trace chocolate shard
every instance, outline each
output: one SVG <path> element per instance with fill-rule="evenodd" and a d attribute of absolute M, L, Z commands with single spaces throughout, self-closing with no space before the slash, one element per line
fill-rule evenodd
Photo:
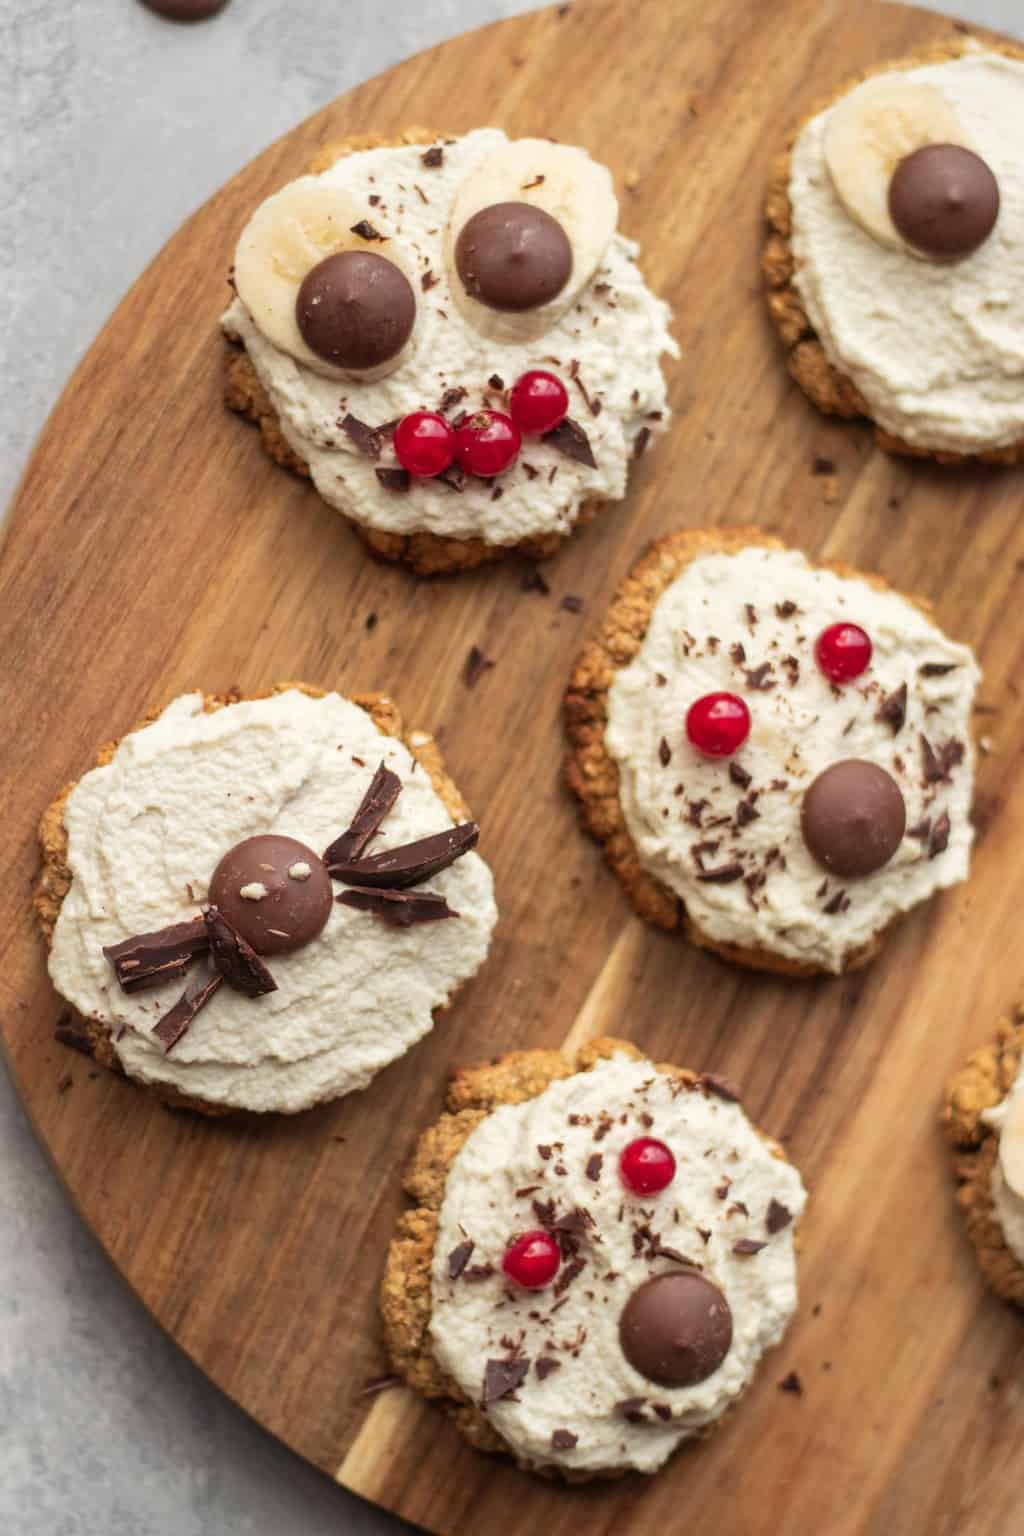
<path fill-rule="evenodd" d="M 766 1241 L 748 1238 L 742 1238 L 733 1244 L 732 1253 L 743 1256 L 755 1255 L 767 1246 Z"/>
<path fill-rule="evenodd" d="M 354 886 L 381 888 L 393 892 L 407 889 L 419 884 L 451 866 L 457 860 L 476 846 L 479 836 L 479 827 L 475 822 L 468 822 L 372 856 L 354 860 L 327 859 L 329 873 L 333 878 Z"/>
<path fill-rule="evenodd" d="M 924 677 L 939 677 L 944 676 L 957 669 L 958 663 L 924 663 L 919 668 L 920 675 Z"/>
<path fill-rule="evenodd" d="M 752 781 L 751 775 L 736 761 L 732 760 L 729 765 L 729 776 L 731 781 L 742 789 L 748 789 Z"/>
<path fill-rule="evenodd" d="M 645 1421 L 643 1410 L 647 1400 L 643 1397 L 631 1397 L 618 1401 L 614 1406 L 614 1410 L 629 1422 L 634 1423 L 641 1423 Z"/>
<path fill-rule="evenodd" d="M 441 166 L 443 162 L 443 147 L 440 145 L 433 145 L 421 155 L 421 161 L 424 166 L 428 168 L 437 168 Z"/>
<path fill-rule="evenodd" d="M 590 468 L 597 467 L 588 436 L 582 427 L 572 418 L 567 416 L 560 425 L 544 435 L 543 441 L 565 456 Z"/>
<path fill-rule="evenodd" d="M 341 428 L 359 452 L 374 460 L 379 459 L 382 447 L 381 433 L 349 413 L 341 420 Z"/>
<path fill-rule="evenodd" d="M 948 812 L 943 812 L 935 822 L 931 829 L 928 842 L 928 858 L 933 859 L 946 850 L 948 846 L 951 827 L 951 822 Z"/>
<path fill-rule="evenodd" d="M 111 946 L 104 946 L 103 952 L 112 965 L 119 983 L 124 991 L 130 993 L 150 988 L 183 976 L 195 957 L 205 952 L 210 944 L 202 916 L 187 922 L 175 924 L 163 929 L 137 935 Z"/>
<path fill-rule="evenodd" d="M 561 1368 L 561 1362 L 550 1356 L 541 1356 L 534 1362 L 534 1369 L 538 1379 L 542 1381 L 554 1372 Z"/>
<path fill-rule="evenodd" d="M 792 1222 L 792 1214 L 788 1208 L 772 1197 L 767 1210 L 765 1224 L 768 1234 L 774 1235 Z"/>
<path fill-rule="evenodd" d="M 908 692 L 907 686 L 905 682 L 896 689 L 882 698 L 876 713 L 876 719 L 889 725 L 894 735 L 899 734 L 905 722 L 906 716 Z"/>
<path fill-rule="evenodd" d="M 206 972 L 191 979 L 182 995 L 157 1023 L 152 1031 L 162 1043 L 167 1055 L 187 1032 L 196 1016 L 223 984 L 224 978 L 219 972 Z"/>
<path fill-rule="evenodd" d="M 362 219 L 352 227 L 350 232 L 367 241 L 383 241 L 387 239 L 366 219 Z"/>
<path fill-rule="evenodd" d="M 78 1051 L 91 1059 L 95 1057 L 93 1043 L 85 1024 L 69 1011 L 66 1011 L 59 1016 L 54 1027 L 54 1038 L 63 1045 Z"/>
<path fill-rule="evenodd" d="M 586 1177 L 593 1182 L 599 1181 L 603 1164 L 603 1155 L 599 1153 L 594 1153 L 588 1158 L 585 1169 Z"/>
<path fill-rule="evenodd" d="M 466 1267 L 475 1247 L 475 1243 L 471 1240 L 465 1240 L 450 1251 L 447 1261 L 448 1274 L 450 1279 L 454 1280 L 458 1278 Z"/>
<path fill-rule="evenodd" d="M 400 779 L 381 761 L 368 788 L 347 829 L 324 851 L 323 860 L 326 865 L 341 864 L 359 859 L 368 843 L 398 799 L 402 786 Z"/>
<path fill-rule="evenodd" d="M 722 1075 L 710 1073 L 703 1073 L 700 1079 L 700 1083 L 707 1093 L 729 1102 L 740 1102 L 740 1094 L 731 1081 Z"/>
<path fill-rule="evenodd" d="M 277 990 L 277 984 L 272 974 L 249 943 L 242 937 L 219 909 L 211 905 L 204 914 L 212 960 L 217 971 L 232 988 L 251 998 L 255 998 Z"/>
<path fill-rule="evenodd" d="M 375 471 L 376 477 L 385 489 L 398 493 L 408 493 L 411 486 L 411 477 L 409 472 L 403 468 L 383 468 L 377 467 Z"/>
<path fill-rule="evenodd" d="M 690 1269 L 702 1270 L 703 1266 L 698 1262 L 689 1258 L 673 1247 L 659 1243 L 653 1246 L 649 1256 L 653 1258 L 663 1258 Z"/>
<path fill-rule="evenodd" d="M 578 1442 L 578 1436 L 567 1429 L 559 1428 L 552 1431 L 551 1442 L 552 1449 L 563 1451 L 574 1449 Z"/>
<path fill-rule="evenodd" d="M 790 1372 L 778 1382 L 778 1389 L 783 1392 L 799 1396 L 803 1394 L 803 1389 L 802 1382 L 796 1370 Z"/>
<path fill-rule="evenodd" d="M 406 928 L 418 924 L 458 917 L 458 913 L 451 909 L 443 896 L 429 891 L 405 891 L 353 886 L 341 893 L 336 899 L 342 905 L 371 913 L 393 926 Z"/>
<path fill-rule="evenodd" d="M 554 1219 L 541 1222 L 551 1233 L 572 1234 L 581 1234 L 594 1226 L 594 1220 L 588 1211 L 581 1207 L 577 1207 Z M 534 1211 L 538 1212 L 539 1202 L 534 1202 Z"/>
<path fill-rule="evenodd" d="M 731 862 L 711 869 L 701 870 L 696 877 L 698 882 L 724 884 L 732 883 L 742 878 L 743 874 L 743 866 L 737 862 Z"/>
<path fill-rule="evenodd" d="M 485 1366 L 482 1401 L 483 1407 L 512 1394 L 521 1385 L 530 1369 L 530 1359 L 521 1358 L 509 1360 L 488 1360 Z"/>

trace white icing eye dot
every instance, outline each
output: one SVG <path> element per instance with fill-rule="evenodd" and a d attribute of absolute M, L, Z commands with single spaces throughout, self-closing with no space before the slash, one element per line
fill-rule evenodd
<path fill-rule="evenodd" d="M 252 882 L 239 888 L 239 896 L 247 900 L 256 901 L 263 900 L 268 894 L 267 887 L 261 882 Z"/>
<path fill-rule="evenodd" d="M 290 866 L 287 871 L 289 878 L 298 881 L 304 881 L 309 879 L 312 872 L 311 867 L 306 861 L 297 861 Z"/>

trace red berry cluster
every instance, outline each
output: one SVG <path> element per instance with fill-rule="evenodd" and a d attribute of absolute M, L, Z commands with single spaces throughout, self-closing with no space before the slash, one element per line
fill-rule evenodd
<path fill-rule="evenodd" d="M 559 426 L 567 414 L 569 401 L 565 387 L 556 376 L 543 370 L 529 370 L 517 380 L 510 393 L 508 415 L 485 407 L 467 416 L 457 428 L 440 413 L 416 410 L 399 420 L 393 439 L 395 453 L 401 466 L 418 479 L 436 477 L 457 463 L 465 473 L 488 479 L 507 471 L 517 459 L 524 435 L 542 435 Z"/>
<path fill-rule="evenodd" d="M 697 750 L 709 757 L 725 757 L 734 755 L 747 739 L 751 726 L 750 711 L 744 700 L 736 694 L 722 691 L 709 693 L 696 699 L 687 712 L 685 726 L 687 738 Z M 829 626 L 819 636 L 815 645 L 815 655 L 819 670 L 834 684 L 849 682 L 861 675 L 870 665 L 873 649 L 871 639 L 865 630 L 856 624 L 844 622 Z"/>

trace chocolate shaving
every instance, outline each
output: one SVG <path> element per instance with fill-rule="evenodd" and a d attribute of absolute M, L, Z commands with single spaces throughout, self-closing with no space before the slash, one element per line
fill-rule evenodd
<path fill-rule="evenodd" d="M 468 392 L 464 386 L 453 386 L 445 390 L 440 403 L 440 412 L 446 412 L 458 405 L 467 397 Z"/>
<path fill-rule="evenodd" d="M 730 780 L 740 788 L 747 789 L 750 785 L 752 781 L 751 775 L 736 761 L 731 761 L 729 765 L 729 774 Z"/>
<path fill-rule="evenodd" d="M 717 1074 L 703 1073 L 699 1082 L 706 1092 L 728 1102 L 740 1102 L 740 1093 L 726 1077 Z"/>
<path fill-rule="evenodd" d="M 549 584 L 541 571 L 535 568 L 524 572 L 520 581 L 521 590 L 525 592 L 537 592 L 543 595 L 549 595 L 551 589 Z"/>
<path fill-rule="evenodd" d="M 756 1254 L 768 1245 L 765 1241 L 748 1238 L 742 1238 L 733 1244 L 732 1253 L 745 1256 Z"/>
<path fill-rule="evenodd" d="M 577 614 L 583 612 L 585 604 L 583 598 L 577 595 L 571 594 L 567 594 L 562 598 L 560 606 L 565 610 Z"/>
<path fill-rule="evenodd" d="M 574 1258 L 561 1269 L 553 1286 L 553 1293 L 557 1298 L 562 1295 L 585 1268 L 585 1261 L 581 1258 Z"/>
<path fill-rule="evenodd" d="M 876 719 L 889 725 L 894 735 L 899 734 L 906 720 L 908 690 L 905 682 L 896 689 L 882 698 L 876 713 Z"/>
<path fill-rule="evenodd" d="M 466 480 L 466 473 L 460 465 L 454 463 L 434 477 L 438 481 L 446 486 L 455 493 L 461 494 L 464 488 Z"/>
<path fill-rule="evenodd" d="M 468 654 L 463 670 L 463 680 L 467 688 L 473 688 L 488 670 L 494 667 L 494 661 L 489 659 L 477 645 L 473 645 Z"/>
<path fill-rule="evenodd" d="M 421 155 L 421 163 L 428 168 L 437 168 L 442 166 L 444 154 L 442 146 L 438 145 L 433 145 Z"/>
<path fill-rule="evenodd" d="M 209 940 L 203 917 L 134 936 L 111 946 L 104 946 L 103 952 L 112 965 L 121 988 L 129 993 L 146 989 L 183 976 L 194 958 L 208 950 Z"/>
<path fill-rule="evenodd" d="M 770 691 L 776 686 L 775 682 L 770 680 L 771 665 L 768 661 L 753 669 L 747 670 L 745 674 L 748 687 L 756 691 Z"/>
<path fill-rule="evenodd" d="M 792 1214 L 788 1208 L 772 1197 L 766 1214 L 765 1225 L 769 1234 L 774 1235 L 792 1222 Z"/>
<path fill-rule="evenodd" d="M 950 817 L 947 812 L 943 812 L 936 821 L 930 832 L 928 843 L 928 858 L 933 859 L 946 850 L 948 846 L 951 827 Z"/>
<path fill-rule="evenodd" d="M 161 1018 L 153 1028 L 153 1032 L 161 1042 L 168 1054 L 187 1032 L 198 1013 L 220 988 L 224 979 L 222 974 L 205 972 L 190 981 L 180 998 Z"/>
<path fill-rule="evenodd" d="M 358 860 L 369 842 L 397 800 L 402 788 L 400 779 L 382 761 L 375 772 L 368 788 L 347 829 L 324 852 L 322 861 L 329 866 Z"/>
<path fill-rule="evenodd" d="M 603 1154 L 596 1153 L 591 1155 L 587 1161 L 585 1170 L 587 1178 L 595 1183 L 599 1180 L 603 1164 Z"/>
<path fill-rule="evenodd" d="M 781 619 L 790 617 L 797 612 L 797 604 L 792 600 L 788 599 L 776 604 L 776 615 Z"/>
<path fill-rule="evenodd" d="M 455 1280 L 460 1276 L 467 1265 L 475 1247 L 475 1243 L 471 1240 L 466 1240 L 450 1251 L 447 1261 L 449 1279 Z"/>
<path fill-rule="evenodd" d="M 848 909 L 850 903 L 845 889 L 841 888 L 832 896 L 822 909 L 825 915 L 837 915 Z"/>
<path fill-rule="evenodd" d="M 583 1233 L 594 1225 L 593 1219 L 588 1211 L 579 1206 L 554 1219 L 552 1202 L 542 1206 L 540 1202 L 534 1202 L 534 1211 L 548 1230 L 554 1233 L 571 1235 Z"/>
<path fill-rule="evenodd" d="M 650 439 L 651 434 L 650 430 L 647 426 L 643 426 L 638 433 L 634 441 L 633 450 L 633 459 L 637 460 L 641 458 L 646 450 Z"/>
<path fill-rule="evenodd" d="M 790 1371 L 783 1379 L 778 1382 L 778 1390 L 788 1393 L 799 1396 L 803 1394 L 803 1388 L 801 1380 L 796 1371 Z"/>
<path fill-rule="evenodd" d="M 671 761 L 672 754 L 671 749 L 666 738 L 662 737 L 659 743 L 658 753 L 660 763 L 664 766 L 668 766 Z"/>
<path fill-rule="evenodd" d="M 427 891 L 392 890 L 352 886 L 335 898 L 339 904 L 378 916 L 391 925 L 404 928 L 423 923 L 458 917 L 458 913 L 452 910 L 442 895 Z"/>
<path fill-rule="evenodd" d="M 698 882 L 706 883 L 725 884 L 732 883 L 742 878 L 743 874 L 743 866 L 738 862 L 732 862 L 711 869 L 701 870 L 697 876 Z"/>
<path fill-rule="evenodd" d="M 367 241 L 385 241 L 387 237 L 383 236 L 367 219 L 363 219 L 350 228 L 350 232 Z"/>
<path fill-rule="evenodd" d="M 649 1258 L 664 1258 L 688 1268 L 701 1271 L 702 1265 L 686 1256 L 676 1249 L 659 1242 L 653 1246 L 648 1255 Z"/>
<path fill-rule="evenodd" d="M 401 891 L 417 885 L 448 868 L 458 859 L 475 847 L 479 838 L 479 826 L 474 822 L 466 822 L 442 832 L 428 836 L 369 857 L 339 862 L 333 859 L 327 865 L 332 878 L 354 886 L 381 888 L 390 892 Z"/>
<path fill-rule="evenodd" d="M 565 456 L 590 468 L 597 467 L 587 434 L 581 426 L 572 418 L 567 416 L 561 424 L 543 437 L 543 441 Z"/>
<path fill-rule="evenodd" d="M 614 1405 L 614 1410 L 629 1422 L 634 1423 L 640 1423 L 645 1422 L 643 1410 L 647 1400 L 643 1397 L 632 1397 L 621 1400 Z"/>
<path fill-rule="evenodd" d="M 211 905 L 204 914 L 213 965 L 229 986 L 253 999 L 277 990 L 277 984 L 272 974 L 253 948 L 235 928 L 217 907 Z"/>
<path fill-rule="evenodd" d="M 919 668 L 919 672 L 922 677 L 942 677 L 957 669 L 958 663 L 924 663 Z"/>
<path fill-rule="evenodd" d="M 564 1451 L 573 1449 L 578 1444 L 578 1436 L 566 1429 L 559 1428 L 552 1432 L 551 1443 L 553 1449 Z"/>
<path fill-rule="evenodd" d="M 384 468 L 376 467 L 375 474 L 384 488 L 396 493 L 408 493 L 411 485 L 411 477 L 408 471 L 402 468 Z"/>
<path fill-rule="evenodd" d="M 561 1368 L 561 1362 L 550 1356 L 541 1356 L 534 1362 L 534 1369 L 537 1376 L 540 1380 L 544 1380 L 550 1375 Z"/>
<path fill-rule="evenodd" d="M 341 427 L 358 451 L 362 454 L 376 461 L 380 456 L 382 445 L 380 430 L 371 427 L 348 412 L 341 422 Z"/>
<path fill-rule="evenodd" d="M 401 1385 L 402 1378 L 396 1375 L 391 1374 L 369 1379 L 365 1382 L 358 1395 L 361 1397 L 372 1396 Z"/>
<path fill-rule="evenodd" d="M 490 1359 L 486 1363 L 484 1377 L 482 1402 L 483 1406 L 510 1396 L 522 1383 L 529 1371 L 530 1363 L 529 1359 L 501 1360 Z"/>
<path fill-rule="evenodd" d="M 467 1283 L 478 1283 L 491 1277 L 494 1273 L 494 1266 L 489 1263 L 485 1263 L 481 1265 L 471 1265 L 463 1272 L 463 1280 Z"/>

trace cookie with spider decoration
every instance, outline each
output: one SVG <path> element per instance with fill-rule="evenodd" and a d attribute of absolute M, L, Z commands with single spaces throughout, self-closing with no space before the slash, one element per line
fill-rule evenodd
<path fill-rule="evenodd" d="M 582 815 L 641 917 L 741 965 L 796 975 L 843 972 L 872 958 L 895 919 L 967 877 L 972 839 L 972 701 L 980 675 L 971 651 L 942 633 L 925 605 L 850 567 L 818 566 L 754 528 L 679 532 L 656 541 L 623 584 L 596 638 L 583 648 L 564 701 L 570 746 L 566 773 Z"/>

